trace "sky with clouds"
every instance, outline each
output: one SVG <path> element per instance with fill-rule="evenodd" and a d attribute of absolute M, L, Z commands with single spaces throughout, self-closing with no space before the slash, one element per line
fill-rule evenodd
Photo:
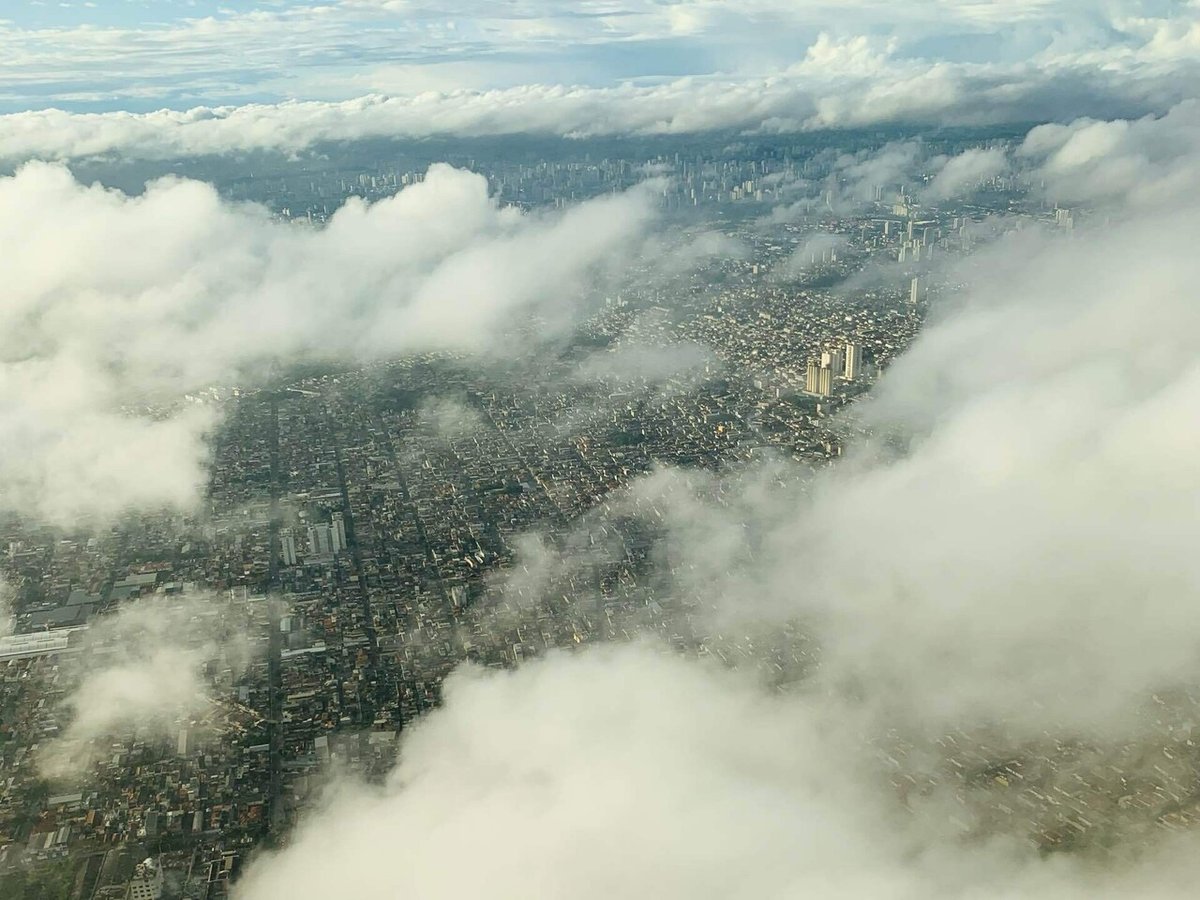
<path fill-rule="evenodd" d="M 1130 119 L 1163 114 L 1191 97 L 1200 78 L 1200 4 L 1195 0 L 1009 0 L 1001 4 L 968 0 L 892 3 L 879 0 L 447 0 L 326 0 L 322 2 L 116 0 L 99 4 L 8 3 L 0 20 L 0 161 L 110 154 L 146 158 L 258 150 L 297 151 L 323 141 L 386 136 L 537 134 L 568 136 L 693 133 L 723 129 L 773 133 L 899 124 L 918 126 L 1067 123 L 1083 118 Z"/>
<path fill-rule="evenodd" d="M 13 0 L 0 12 L 0 112 L 56 107 L 74 111 L 146 110 L 293 100 L 343 100 L 370 94 L 409 96 L 430 91 L 491 90 L 531 84 L 609 87 L 631 81 L 646 85 L 688 77 L 759 78 L 782 74 L 809 57 L 816 44 L 844 49 L 822 62 L 830 75 L 886 59 L 899 69 L 919 60 L 924 67 L 1015 68 L 1032 63 L 1044 68 L 1115 70 L 1141 78 L 1200 50 L 1200 7 L 1184 0 L 1009 0 L 1003 3 L 951 0 L 901 4 L 869 0 L 505 0 L 322 0 L 106 0 L 102 3 Z"/>

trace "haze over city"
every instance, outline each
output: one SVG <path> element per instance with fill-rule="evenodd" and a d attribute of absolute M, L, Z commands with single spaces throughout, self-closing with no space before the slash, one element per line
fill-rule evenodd
<path fill-rule="evenodd" d="M 427 2 L 421 0 L 10 2 L 0 23 L 0 899 L 101 900 L 400 898 L 1184 898 L 1200 876 L 1200 354 L 1200 257 L 1200 5 L 1172 0 L 879 3 L 754 0 Z"/>

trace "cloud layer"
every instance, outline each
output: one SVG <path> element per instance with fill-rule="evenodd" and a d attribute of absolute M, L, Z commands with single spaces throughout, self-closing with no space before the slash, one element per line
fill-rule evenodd
<path fill-rule="evenodd" d="M 261 150 L 292 152 L 323 142 L 382 137 L 473 136 L 524 133 L 571 136 L 683 134 L 730 128 L 771 133 L 883 125 L 980 125 L 1013 122 L 1068 120 L 1082 114 L 1103 118 L 1161 112 L 1191 95 L 1180 88 L 1180 70 L 1142 77 L 1104 71 L 1054 70 L 965 65 L 929 66 L 924 62 L 892 61 L 886 51 L 852 41 L 849 45 L 814 47 L 807 60 L 766 77 L 692 77 L 651 85 L 628 83 L 613 87 L 537 84 L 484 91 L 463 89 L 410 96 L 373 94 L 345 101 L 303 101 L 146 112 L 70 113 L 55 108 L 0 115 L 4 159 L 85 157 L 119 152 L 123 157 L 152 159 Z M 837 73 L 836 58 L 865 54 L 864 70 Z"/>
<path fill-rule="evenodd" d="M 974 124 L 1126 117 L 1162 112 L 1190 95 L 1200 59 L 1200 17 L 1194 4 L 1115 2 L 1104 6 L 1066 1 L 1006 3 L 1002 15 L 970 0 L 950 0 L 918 5 L 787 0 L 603 3 L 440 4 L 343 2 L 261 9 L 156 23 L 61 26 L 0 24 L 0 81 L 10 86 L 0 105 L 0 159 L 63 158 L 116 153 L 127 159 L 257 150 L 295 151 L 322 142 L 362 138 L 527 133 L 555 135 L 674 134 L 720 129 L 774 132 L 893 124 Z"/>
<path fill-rule="evenodd" d="M 225 618 L 227 610 L 217 598 L 199 593 L 169 598 L 160 596 L 131 602 L 90 627 L 83 636 L 78 653 L 65 657 L 62 666 L 74 685 L 62 702 L 69 720 L 61 733 L 39 749 L 38 766 L 47 777 L 66 778 L 80 775 L 93 760 L 107 752 L 107 746 L 96 747 L 96 740 L 133 731 L 143 738 L 172 738 L 180 724 L 190 725 L 207 710 L 215 692 L 203 669 L 208 664 L 239 676 L 255 653 L 247 633 Z"/>
<path fill-rule="evenodd" d="M 1163 824 L 1193 801 L 1196 775 L 1188 762 L 1173 781 L 1162 761 L 1190 757 L 1194 686 L 1200 678 L 1200 571 L 1194 551 L 1200 489 L 1200 359 L 1196 355 L 1197 197 L 1093 176 L 1114 165 L 1168 185 L 1192 169 L 1193 151 L 1167 152 L 1153 135 L 1187 133 L 1188 109 L 1135 123 L 1088 123 L 1033 133 L 1023 148 L 1048 173 L 1069 173 L 1072 195 L 1111 205 L 1070 232 L 1027 226 L 1003 237 L 946 276 L 962 286 L 853 416 L 870 434 L 844 462 L 811 480 L 782 463 L 718 476 L 666 469 L 634 483 L 612 503 L 616 515 L 641 515 L 668 537 L 659 554 L 674 595 L 715 634 L 793 626 L 819 647 L 782 692 L 766 692 L 746 677 L 634 645 L 554 657 L 511 674 L 458 673 L 447 685 L 445 706 L 409 734 L 396 771 L 384 788 L 344 787 L 300 829 L 293 847 L 254 864 L 240 889 L 249 900 L 286 893 L 305 899 L 347 884 L 366 897 L 418 895 L 744 897 L 1185 897 L 1195 874 L 1195 837 L 1169 837 Z M 572 562 L 531 538 L 522 589 L 537 593 L 541 574 Z M 1077 854 L 1038 854 L 1052 829 L 1079 837 Z M 995 776 L 992 766 L 1009 759 L 1020 773 Z M 472 865 L 454 865 L 467 847 Z"/>
<path fill-rule="evenodd" d="M 773 469 L 741 475 L 719 492 L 711 476 L 663 471 L 632 488 L 631 507 L 660 511 L 687 580 L 682 595 L 696 597 L 724 628 L 747 622 L 798 620 L 822 645 L 822 675 L 832 691 L 859 685 L 879 708 L 945 724 L 1002 722 L 1032 735 L 1046 728 L 1108 731 L 1135 727 L 1136 706 L 1158 688 L 1200 677 L 1200 615 L 1180 598 L 1200 590 L 1200 569 L 1187 545 L 1200 520 L 1192 499 L 1200 487 L 1192 457 L 1200 448 L 1200 428 L 1190 411 L 1200 405 L 1200 366 L 1191 337 L 1200 326 L 1191 292 L 1200 270 L 1188 248 L 1199 238 L 1191 205 L 1061 234 L 1035 228 L 1009 234 L 947 277 L 967 287 L 854 413 L 877 437 L 815 482 L 798 481 Z M 721 492 L 738 499 L 714 504 Z"/>
<path fill-rule="evenodd" d="M 722 74 L 759 77 L 783 72 L 810 51 L 817 97 L 839 105 L 833 83 L 873 72 L 884 52 L 891 81 L 904 82 L 923 68 L 925 104 L 942 105 L 950 72 L 998 75 L 1005 71 L 1014 87 L 1047 81 L 1066 86 L 1085 72 L 1112 92 L 1119 80 L 1104 75 L 1117 72 L 1139 82 L 1197 54 L 1196 8 L 1185 3 L 1120 0 L 1103 5 L 1065 0 L 1005 3 L 1002 13 L 971 0 L 949 0 L 907 5 L 865 0 L 689 0 L 573 3 L 562 0 L 523 0 L 514 3 L 333 0 L 327 2 L 219 4 L 202 0 L 175 9 L 159 3 L 151 13 L 131 4 L 17 8 L 0 27 L 0 109 L 39 108 L 57 104 L 85 110 L 231 105 L 296 98 L 338 100 L 370 93 L 413 96 L 429 91 L 500 90 L 527 85 L 613 86 L 631 79 L 665 79 Z M 877 96 L 913 94 L 913 84 L 896 91 L 882 84 Z M 1059 103 L 1079 103 L 1081 93 L 1057 91 Z"/>
<path fill-rule="evenodd" d="M 1063 858 L 1042 861 L 1010 841 L 968 842 L 939 827 L 916 805 L 908 808 L 882 778 L 845 712 L 809 698 L 770 696 L 744 678 L 639 645 L 550 658 L 505 675 L 462 669 L 447 681 L 445 708 L 431 714 L 404 742 L 401 763 L 381 789 L 339 785 L 281 853 L 260 858 L 239 884 L 236 897 L 257 900 L 284 895 L 305 900 L 343 891 L 368 900 L 415 895 L 438 899 L 486 894 L 498 898 L 652 896 L 679 900 L 813 896 L 833 898 L 1183 897 L 1196 872 L 1194 839 L 1124 868 L 1095 867 Z"/>
<path fill-rule="evenodd" d="M 1081 202 L 1147 209 L 1193 204 L 1200 189 L 1200 158 L 1195 151 L 1200 138 L 1200 101 L 1193 99 L 1180 103 L 1161 116 L 1147 116 L 1137 120 L 1102 121 L 1084 118 L 1065 124 L 1045 124 L 1031 130 L 1019 149 L 1019 158 L 1036 164 L 1051 196 L 1068 203 Z"/>
<path fill-rule="evenodd" d="M 155 182 L 139 198 L 79 184 L 61 167 L 33 163 L 0 182 L 0 257 L 7 276 L 0 313 L 0 503 L 66 525 L 89 513 L 110 516 L 129 506 L 187 505 L 203 482 L 204 436 L 215 420 L 210 407 L 177 406 L 183 392 L 252 376 L 273 361 L 367 359 L 442 348 L 489 354 L 504 349 L 509 331 L 534 314 L 541 316 L 543 333 L 575 318 L 574 310 L 649 228 L 657 208 L 650 187 L 585 203 L 553 217 L 525 215 L 494 203 L 481 176 L 435 165 L 424 181 L 372 206 L 352 199 L 321 229 L 272 221 L 262 208 L 226 204 L 209 185 L 175 178 Z"/>

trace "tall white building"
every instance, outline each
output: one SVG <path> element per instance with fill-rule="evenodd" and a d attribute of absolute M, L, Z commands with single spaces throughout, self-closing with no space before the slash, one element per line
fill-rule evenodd
<path fill-rule="evenodd" d="M 920 281 L 919 277 L 915 277 L 911 280 L 909 302 L 915 304 L 919 302 L 921 294 Z"/>
<path fill-rule="evenodd" d="M 841 347 L 836 349 L 823 351 L 821 357 L 821 366 L 828 368 L 836 375 L 841 375 L 844 367 L 844 352 Z"/>
<path fill-rule="evenodd" d="M 862 350 L 859 344 L 852 342 L 847 342 L 844 352 L 845 356 L 844 361 L 843 377 L 848 380 L 853 380 L 858 377 L 861 371 L 861 364 Z"/>
<path fill-rule="evenodd" d="M 806 392 L 818 396 L 828 396 L 832 393 L 833 381 L 833 370 L 828 366 L 813 361 L 808 364 L 806 372 Z"/>
<path fill-rule="evenodd" d="M 819 382 L 819 378 L 820 364 L 811 360 L 807 365 L 805 391 L 810 394 L 817 393 Z"/>

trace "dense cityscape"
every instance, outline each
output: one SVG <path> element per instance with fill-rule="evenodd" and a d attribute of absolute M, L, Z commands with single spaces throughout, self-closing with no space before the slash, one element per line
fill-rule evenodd
<path fill-rule="evenodd" d="M 1200 426 L 1200 253 L 1200 5 L 1194 0 L 881 3 L 813 0 L 455 0 L 11 0 L 0 13 L 0 900 L 795 900 L 1173 900 L 1193 896 L 1200 873 Z"/>
<path fill-rule="evenodd" d="M 170 884 L 175 897 L 222 898 L 247 854 L 282 841 L 332 765 L 380 778 L 395 761 L 397 737 L 439 702 L 441 680 L 462 661 L 507 668 L 547 651 L 656 631 L 688 653 L 716 654 L 729 665 L 770 665 L 794 675 L 808 651 L 796 635 L 771 652 L 705 632 L 689 613 L 692 603 L 656 571 L 655 510 L 614 503 L 631 480 L 665 464 L 721 473 L 732 465 L 785 457 L 812 471 L 839 457 L 856 428 L 850 406 L 913 340 L 937 282 L 920 258 L 969 253 L 975 231 L 1003 215 L 1009 227 L 1071 224 L 1070 213 L 1024 196 L 1017 182 L 980 183 L 965 203 L 925 205 L 913 198 L 921 184 L 850 184 L 830 150 L 773 143 L 746 157 L 727 150 L 694 161 L 650 159 L 559 160 L 485 170 L 500 202 L 556 206 L 627 186 L 651 171 L 664 179 L 663 206 L 703 208 L 690 227 L 716 229 L 732 249 L 662 282 L 601 299 L 584 325 L 549 356 L 477 368 L 450 353 L 275 377 L 266 385 L 220 385 L 188 399 L 222 407 L 224 424 L 212 440 L 212 474 L 203 515 L 140 515 L 86 538 L 16 517 L 3 525 L 3 574 L 14 595 L 17 632 L 4 639 L 2 861 L 12 896 L 135 897 L 138 885 Z M 126 652 L 114 641 L 90 642 L 88 630 L 130 603 L 181 604 L 173 628 L 194 630 L 196 616 L 214 617 L 250 642 L 245 659 L 207 658 L 208 710 L 143 734 L 135 727 L 93 739 L 85 774 L 63 781 L 45 777 L 36 752 L 65 729 L 60 699 L 93 656 Z M 418 181 L 423 173 L 378 163 L 367 173 L 325 172 L 230 181 L 230 195 L 269 204 L 304 228 L 350 197 L 379 198 Z M 964 792 L 981 779 L 1029 778 L 1023 813 L 1031 839 L 1051 846 L 1087 829 L 1080 791 L 1052 814 L 1031 761 L 1015 762 L 973 748 L 952 761 Z M 529 533 L 567 542 L 585 520 L 591 548 L 541 580 L 509 576 L 529 572 L 521 541 Z M 1183 804 L 1182 774 L 1166 771 L 1132 801 L 1165 819 L 1168 794 Z"/>

